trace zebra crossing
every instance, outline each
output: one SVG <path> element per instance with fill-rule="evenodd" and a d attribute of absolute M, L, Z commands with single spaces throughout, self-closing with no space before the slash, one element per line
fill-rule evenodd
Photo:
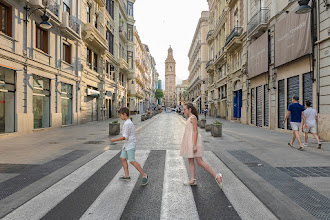
<path fill-rule="evenodd" d="M 220 190 L 212 176 L 202 169 L 196 166 L 196 173 L 198 180 L 198 186 L 192 187 L 183 185 L 184 181 L 189 180 L 187 162 L 180 157 L 178 150 L 136 150 L 136 159 L 144 168 L 145 172 L 151 177 L 148 186 L 141 186 L 141 179 L 138 172 L 129 165 L 131 181 L 127 182 L 120 181 L 119 177 L 124 174 L 119 157 L 120 150 L 107 150 L 75 171 L 2 218 L 3 220 L 66 219 L 81 219 L 85 220 L 94 219 L 195 219 L 277 219 L 231 172 L 213 152 L 206 150 L 204 160 L 218 172 L 222 172 L 224 176 L 224 191 Z"/>

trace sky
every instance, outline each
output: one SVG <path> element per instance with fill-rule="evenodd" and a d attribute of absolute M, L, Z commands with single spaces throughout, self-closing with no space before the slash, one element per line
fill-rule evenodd
<path fill-rule="evenodd" d="M 188 78 L 189 74 L 188 67 L 189 63 L 188 54 L 193 37 L 202 11 L 208 11 L 208 5 L 207 0 L 136 0 L 134 7 L 134 18 L 137 22 L 135 24 L 142 43 L 147 44 L 153 57 L 155 58 L 156 64 L 156 68 L 159 73 L 159 77 L 162 81 L 162 88 L 164 91 L 165 79 L 165 59 L 166 59 L 169 46 L 172 46 L 174 59 L 176 60 L 176 84 L 180 84 L 184 80 Z"/>

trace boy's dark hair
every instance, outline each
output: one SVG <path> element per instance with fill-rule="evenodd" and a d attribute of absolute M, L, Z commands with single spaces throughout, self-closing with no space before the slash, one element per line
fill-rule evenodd
<path fill-rule="evenodd" d="M 299 101 L 299 96 L 295 95 L 292 97 L 292 98 L 297 101 Z"/>
<path fill-rule="evenodd" d="M 311 107 L 311 102 L 310 101 L 306 101 L 305 103 L 307 107 Z"/>
<path fill-rule="evenodd" d="M 127 107 L 123 107 L 117 112 L 120 114 L 127 114 L 125 115 L 129 116 L 129 109 Z"/>

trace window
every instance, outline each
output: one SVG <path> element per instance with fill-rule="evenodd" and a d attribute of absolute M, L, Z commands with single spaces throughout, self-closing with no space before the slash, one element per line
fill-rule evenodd
<path fill-rule="evenodd" d="M 70 7 L 67 5 L 69 4 L 63 3 L 63 11 L 65 12 L 69 12 L 67 13 L 71 14 L 70 11 Z"/>
<path fill-rule="evenodd" d="M 92 52 L 88 47 L 86 52 L 87 56 L 86 59 L 87 65 L 91 70 L 92 68 Z"/>
<path fill-rule="evenodd" d="M 108 48 L 109 52 L 113 55 L 113 41 L 114 37 L 112 33 L 108 30 L 107 31 L 106 36 L 108 44 Z"/>
<path fill-rule="evenodd" d="M 127 27 L 128 33 L 128 39 L 129 41 L 133 41 L 133 25 L 129 25 L 128 23 Z"/>
<path fill-rule="evenodd" d="M 91 12 L 91 7 L 88 3 L 86 10 L 87 10 L 87 23 L 90 23 L 91 21 L 91 17 L 90 10 Z"/>
<path fill-rule="evenodd" d="M 127 57 L 129 68 L 132 69 L 133 69 L 133 52 L 129 51 L 128 52 L 128 59 Z"/>
<path fill-rule="evenodd" d="M 94 14 L 94 24 L 95 28 L 98 28 L 98 18 L 97 14 Z"/>
<path fill-rule="evenodd" d="M 106 8 L 111 17 L 114 19 L 114 1 L 110 0 L 107 0 L 106 3 Z"/>
<path fill-rule="evenodd" d="M 127 15 L 128 13 L 128 15 L 133 17 L 133 3 L 132 2 L 128 2 Z"/>
<path fill-rule="evenodd" d="M 38 26 L 36 26 L 36 47 L 41 50 L 45 52 L 46 53 L 48 53 L 48 31 L 47 31 L 43 29 Z"/>
<path fill-rule="evenodd" d="M 1 20 L 0 27 L 0 31 L 7 35 L 11 36 L 12 32 L 11 33 L 12 25 L 11 27 L 12 21 L 12 11 L 11 6 L 6 4 L 1 1 L 0 2 L 0 14 Z"/>
<path fill-rule="evenodd" d="M 98 69 L 97 70 L 98 57 L 96 53 L 94 51 L 94 57 L 93 62 L 94 60 L 93 64 L 93 68 L 96 73 Z"/>
<path fill-rule="evenodd" d="M 63 44 L 63 60 L 70 64 L 71 64 L 71 45 L 64 43 Z"/>

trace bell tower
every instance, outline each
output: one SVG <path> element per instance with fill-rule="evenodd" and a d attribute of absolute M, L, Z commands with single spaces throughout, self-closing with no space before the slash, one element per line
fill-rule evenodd
<path fill-rule="evenodd" d="M 174 107 L 175 103 L 175 82 L 176 72 L 175 68 L 176 66 L 176 62 L 174 59 L 173 54 L 173 50 L 170 45 L 170 47 L 168 50 L 168 55 L 165 61 L 165 106 L 168 107 Z"/>

